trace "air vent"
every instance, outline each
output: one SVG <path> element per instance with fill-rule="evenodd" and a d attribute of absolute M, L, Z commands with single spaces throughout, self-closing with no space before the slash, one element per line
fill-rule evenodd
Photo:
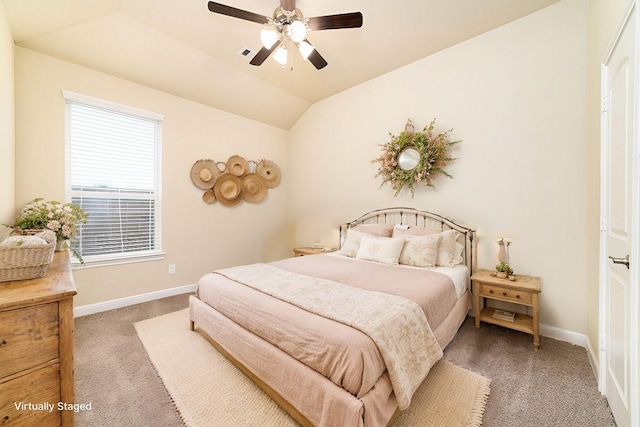
<path fill-rule="evenodd" d="M 251 61 L 257 53 L 257 52 L 249 48 L 245 47 L 244 47 L 236 53 L 248 61 Z"/>

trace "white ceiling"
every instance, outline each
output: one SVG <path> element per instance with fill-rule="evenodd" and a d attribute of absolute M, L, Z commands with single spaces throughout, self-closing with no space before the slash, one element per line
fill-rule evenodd
<path fill-rule="evenodd" d="M 1 0 L 16 45 L 20 46 L 271 125 L 287 129 L 315 102 L 534 12 L 559 0 L 407 0 L 403 1 L 377 0 L 298 0 L 296 6 L 308 17 L 360 11 L 363 15 L 363 26 L 359 28 L 310 32 L 308 38 L 330 65 L 320 71 L 293 52 L 293 70 L 283 68 L 269 57 L 260 67 L 251 66 L 238 52 L 245 48 L 260 50 L 259 24 L 209 12 L 206 0 Z M 218 0 L 223 4 L 269 16 L 278 5 L 278 0 Z"/>

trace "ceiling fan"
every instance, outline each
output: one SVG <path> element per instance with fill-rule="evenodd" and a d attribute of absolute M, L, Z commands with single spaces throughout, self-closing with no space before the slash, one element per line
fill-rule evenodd
<path fill-rule="evenodd" d="M 327 30 L 332 29 L 357 28 L 362 26 L 363 19 L 361 12 L 356 12 L 305 18 L 300 10 L 296 8 L 296 0 L 280 0 L 280 6 L 275 9 L 273 16 L 269 17 L 218 3 L 212 1 L 208 1 L 208 9 L 212 12 L 266 25 L 260 35 L 263 46 L 249 63 L 258 67 L 273 53 L 276 61 L 285 66 L 288 60 L 287 44 L 297 46 L 304 58 L 308 60 L 319 70 L 326 66 L 327 62 L 306 38 L 307 31 Z"/>

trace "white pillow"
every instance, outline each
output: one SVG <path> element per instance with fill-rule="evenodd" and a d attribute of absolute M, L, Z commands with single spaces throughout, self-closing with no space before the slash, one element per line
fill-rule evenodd
<path fill-rule="evenodd" d="M 451 258 L 451 263 L 455 265 L 462 264 L 464 261 L 462 257 L 462 254 L 464 250 L 464 245 L 456 241 L 455 243 L 455 247 L 452 259 Z"/>
<path fill-rule="evenodd" d="M 356 257 L 360 244 L 361 239 L 368 234 L 352 229 L 348 229 L 346 236 L 341 248 L 337 253 L 343 255 L 350 257 Z"/>
<path fill-rule="evenodd" d="M 455 247 L 456 241 L 460 233 L 455 230 L 448 230 L 438 234 L 442 235 L 442 239 L 439 246 L 436 264 L 438 266 L 447 266 L 449 267 L 454 265 L 452 261 L 454 257 L 456 246 Z"/>
<path fill-rule="evenodd" d="M 28 235 L 26 236 L 10 236 L 1 242 L 0 241 L 0 246 L 16 246 L 21 247 L 43 245 L 47 245 L 46 241 L 39 237 Z"/>
<path fill-rule="evenodd" d="M 420 267 L 434 267 L 436 264 L 439 246 L 443 236 L 439 233 L 434 235 L 420 236 L 405 236 L 406 240 L 400 255 L 399 260 L 400 264 L 410 265 Z"/>
<path fill-rule="evenodd" d="M 374 261 L 388 264 L 397 265 L 398 263 L 399 257 L 405 242 L 405 238 L 378 238 L 371 236 L 364 236 L 361 240 L 359 248 L 356 257 L 358 259 Z"/>

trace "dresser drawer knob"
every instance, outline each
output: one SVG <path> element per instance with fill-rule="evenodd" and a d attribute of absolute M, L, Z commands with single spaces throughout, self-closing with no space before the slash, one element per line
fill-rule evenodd
<path fill-rule="evenodd" d="M 519 299 L 521 298 L 519 294 L 516 294 L 516 298 Z"/>
<path fill-rule="evenodd" d="M 3 425 L 4 424 L 8 423 L 9 419 L 9 416 L 7 415 L 5 415 L 2 419 L 1 421 Z"/>
<path fill-rule="evenodd" d="M 0 340 L 0 346 L 3 346 L 7 344 L 6 340 L 4 339 L 3 338 L 1 342 Z"/>
<path fill-rule="evenodd" d="M 507 292 L 503 292 L 502 295 L 505 296 L 507 295 Z"/>
<path fill-rule="evenodd" d="M 493 290 L 490 290 L 489 293 L 492 294 L 493 294 Z"/>

